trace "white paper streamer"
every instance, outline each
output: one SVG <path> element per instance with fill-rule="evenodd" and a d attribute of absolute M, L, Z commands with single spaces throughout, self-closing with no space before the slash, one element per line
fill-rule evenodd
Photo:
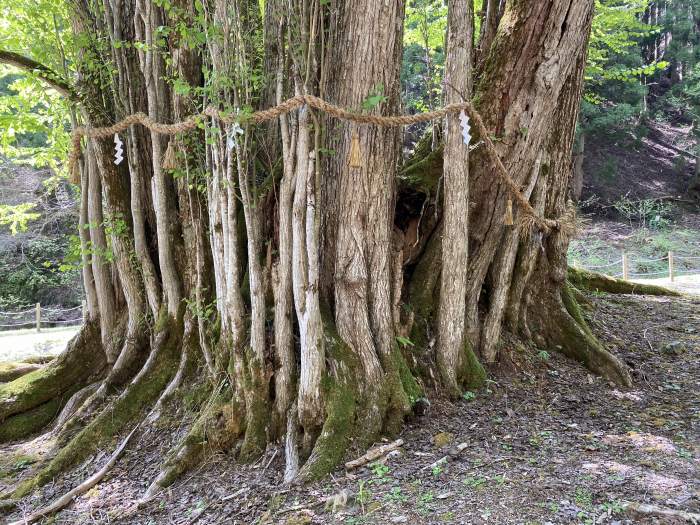
<path fill-rule="evenodd" d="M 466 114 L 464 110 L 462 110 L 459 115 L 460 124 L 462 131 L 463 140 L 465 145 L 468 145 L 471 139 L 470 131 L 469 118 Z"/>
<path fill-rule="evenodd" d="M 234 122 L 228 130 L 227 145 L 229 151 L 233 150 L 237 142 L 236 135 L 241 135 L 245 132 L 241 127 L 238 122 Z"/>
<path fill-rule="evenodd" d="M 123 154 L 123 143 L 116 132 L 114 136 L 115 150 L 115 159 L 114 161 L 115 165 L 119 165 L 124 159 Z"/>

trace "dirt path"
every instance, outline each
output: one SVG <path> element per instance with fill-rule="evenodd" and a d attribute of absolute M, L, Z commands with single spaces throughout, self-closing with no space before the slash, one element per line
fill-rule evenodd
<path fill-rule="evenodd" d="M 21 361 L 29 357 L 56 355 L 64 349 L 67 343 L 78 331 L 78 327 L 42 329 L 38 334 L 35 329 L 8 331 L 0 332 L 0 362 Z"/>
<path fill-rule="evenodd" d="M 272 447 L 255 465 L 238 465 L 226 455 L 212 456 L 200 467 L 137 513 L 125 514 L 127 508 L 143 493 L 169 446 L 173 426 L 181 436 L 190 412 L 185 403 L 158 426 L 145 429 L 105 481 L 59 515 L 55 523 L 225 524 L 272 523 L 302 524 L 311 523 L 380 524 L 403 523 L 592 524 L 673 523 L 632 518 L 621 510 L 625 501 L 642 502 L 694 512 L 700 512 L 700 299 L 691 297 L 678 299 L 638 296 L 591 296 L 590 320 L 598 336 L 631 366 L 635 384 L 631 391 L 621 391 L 559 355 L 513 346 L 513 361 L 483 390 L 466 395 L 470 399 L 454 404 L 434 400 L 428 415 L 410 420 L 401 436 L 406 443 L 401 452 L 385 461 L 348 474 L 342 469 L 320 482 L 306 487 L 281 487 L 282 450 Z M 66 478 L 44 488 L 41 497 L 22 501 L 21 510 L 25 512 L 65 491 L 96 470 L 110 455 L 106 449 Z M 42 441 L 0 449 L 0 457 L 8 458 L 3 483 L 13 483 L 31 471 L 32 454 L 46 447 Z M 343 492 L 349 496 L 348 503 L 325 509 L 323 498 Z M 459 443 L 467 443 L 462 452 L 449 452 Z M 365 450 L 350 450 L 349 459 L 361 455 Z"/>
<path fill-rule="evenodd" d="M 662 286 L 685 293 L 697 295 L 700 295 L 700 274 L 696 275 L 687 275 L 674 277 L 672 282 L 669 277 L 657 279 L 633 279 L 634 282 L 652 284 Z"/>

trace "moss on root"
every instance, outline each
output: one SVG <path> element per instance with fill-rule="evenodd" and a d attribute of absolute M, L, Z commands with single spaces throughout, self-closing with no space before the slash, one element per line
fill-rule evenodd
<path fill-rule="evenodd" d="M 10 417 L 0 425 L 0 443 L 17 440 L 25 437 L 37 432 L 47 425 L 57 416 L 61 409 L 64 400 L 60 397 L 51 400 L 39 406 L 22 413 Z"/>
<path fill-rule="evenodd" d="M 412 405 L 420 398 L 424 397 L 424 391 L 411 371 L 404 357 L 399 349 L 397 349 L 396 366 L 401 382 L 402 388 L 406 395 L 410 404 Z"/>
<path fill-rule="evenodd" d="M 245 372 L 243 377 L 246 407 L 245 434 L 239 455 L 239 459 L 244 462 L 254 461 L 262 455 L 266 449 L 268 438 L 267 432 L 270 419 L 270 408 L 268 398 L 268 387 L 264 367 L 254 357 L 251 351 L 247 351 L 241 369 Z"/>
<path fill-rule="evenodd" d="M 541 319 L 546 328 L 545 333 L 550 334 L 550 339 L 554 340 L 558 351 L 580 362 L 590 370 L 619 384 L 626 386 L 631 385 L 631 379 L 627 368 L 620 360 L 605 349 L 592 332 L 572 292 L 572 288 L 569 283 L 565 283 L 560 292 L 561 304 L 555 304 L 544 310 L 547 319 Z"/>
<path fill-rule="evenodd" d="M 443 167 L 443 148 L 441 144 L 435 151 L 417 151 L 411 162 L 406 165 L 401 171 L 399 175 L 402 186 L 407 186 L 415 189 L 427 194 L 433 193 L 436 189 L 439 181 L 442 175 Z"/>
<path fill-rule="evenodd" d="M 400 348 L 398 342 L 395 342 L 388 357 L 381 359 L 385 373 L 380 395 L 380 400 L 386 400 L 383 408 L 384 418 L 382 430 L 389 435 L 398 434 L 402 429 L 405 416 L 410 413 L 413 405 L 423 394 L 423 390 L 412 373 Z"/>
<path fill-rule="evenodd" d="M 66 350 L 47 366 L 29 373 L 8 383 L 0 385 L 0 422 L 13 415 L 25 412 L 56 398 L 60 398 L 64 392 L 86 384 L 89 378 L 102 368 L 104 364 L 104 355 L 101 350 L 98 325 L 94 322 L 86 324 L 80 332 L 70 341 Z"/>
<path fill-rule="evenodd" d="M 338 334 L 330 310 L 324 306 L 322 310 L 326 356 L 329 364 L 322 380 L 326 417 L 320 433 L 306 462 L 299 472 L 299 481 L 309 481 L 321 478 L 331 472 L 343 459 L 351 443 L 360 449 L 364 449 L 378 438 L 381 432 L 393 434 L 400 430 L 405 416 L 410 410 L 412 403 L 423 395 L 422 389 L 411 372 L 398 346 L 394 346 L 391 353 L 382 363 L 385 374 L 378 390 L 368 390 L 358 376 L 364 368 L 357 355 Z M 369 414 L 377 414 L 381 420 L 369 421 L 374 418 Z"/>
<path fill-rule="evenodd" d="M 156 480 L 152 483 L 144 497 L 146 499 L 160 490 L 169 486 L 185 472 L 197 464 L 205 454 L 208 446 L 215 450 L 229 450 L 245 429 L 245 415 L 242 407 L 237 403 L 231 400 L 232 393 L 230 388 L 219 388 L 213 392 L 185 437 L 171 452 Z M 195 385 L 196 391 L 201 389 Z"/>
<path fill-rule="evenodd" d="M 464 389 L 469 390 L 477 389 L 485 383 L 487 376 L 486 371 L 483 366 L 479 361 L 470 343 L 466 341 L 464 348 L 460 369 L 458 370 L 457 379 L 459 383 Z"/>
<path fill-rule="evenodd" d="M 309 458 L 299 474 L 299 479 L 303 481 L 310 481 L 319 479 L 330 473 L 341 461 L 355 433 L 354 423 L 357 398 L 353 390 L 343 383 L 333 381 L 328 386 L 326 407 L 327 415 L 322 431 L 316 442 Z"/>
<path fill-rule="evenodd" d="M 354 372 L 362 368 L 357 357 L 337 333 L 332 317 L 328 309 L 324 308 L 323 314 L 325 338 L 326 357 L 333 362 L 332 370 L 327 370 L 322 380 L 322 386 L 324 390 L 326 417 L 320 434 L 307 461 L 300 471 L 298 480 L 309 481 L 319 479 L 330 473 L 341 461 L 351 441 L 357 433 L 355 418 L 360 400 L 357 381 L 354 380 Z"/>
<path fill-rule="evenodd" d="M 31 372 L 41 369 L 43 365 L 23 362 L 7 362 L 3 363 L 0 363 L 0 383 L 4 383 L 12 381 L 21 377 Z"/>
<path fill-rule="evenodd" d="M 144 366 L 149 366 L 147 373 L 142 373 L 114 400 L 64 447 L 56 455 L 36 476 L 19 486 L 14 493 L 13 497 L 22 497 L 35 488 L 44 485 L 62 472 L 80 462 L 108 443 L 131 423 L 144 413 L 145 409 L 153 404 L 167 385 L 177 368 L 179 360 L 178 350 L 182 331 L 181 321 L 172 321 L 164 324 L 163 329 L 167 335 L 161 346 L 152 350 L 156 355 Z"/>
<path fill-rule="evenodd" d="M 574 286 L 594 291 L 606 292 L 616 294 L 631 294 L 646 295 L 669 296 L 681 296 L 682 294 L 676 291 L 657 285 L 637 283 L 578 268 L 568 267 L 568 279 Z"/>
<path fill-rule="evenodd" d="M 441 228 L 438 228 L 433 234 L 426 247 L 425 253 L 414 270 L 409 286 L 409 295 L 415 318 L 411 334 L 411 340 L 417 348 L 426 348 L 429 342 L 427 335 L 433 324 L 436 314 L 436 308 L 439 298 L 439 285 L 441 257 Z M 457 371 L 457 379 L 460 385 L 467 389 L 475 389 L 483 385 L 487 377 L 485 369 L 479 361 L 470 343 L 466 342 L 464 348 L 460 367 Z M 413 372 L 422 377 L 427 377 L 431 374 L 419 364 Z"/>

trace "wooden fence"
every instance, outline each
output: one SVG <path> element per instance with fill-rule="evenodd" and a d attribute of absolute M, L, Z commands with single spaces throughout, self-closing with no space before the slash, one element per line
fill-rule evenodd
<path fill-rule="evenodd" d="M 670 251 L 665 256 L 652 259 L 647 259 L 631 255 L 627 252 L 623 251 L 620 259 L 605 264 L 592 266 L 580 265 L 585 269 L 594 271 L 615 277 L 620 277 L 626 280 L 632 279 L 651 278 L 663 278 L 668 277 L 672 283 L 678 276 L 700 274 L 700 257 L 681 256 L 677 255 Z M 666 266 L 665 269 L 657 271 L 639 271 L 635 272 L 630 270 L 633 265 L 640 266 Z M 692 264 L 697 264 L 698 268 L 692 268 Z"/>
<path fill-rule="evenodd" d="M 42 307 L 39 302 L 32 308 L 16 311 L 0 311 L 0 331 L 24 329 L 34 327 L 37 333 L 41 332 L 42 325 L 46 327 L 61 326 L 77 326 L 83 323 L 87 314 L 86 304 L 84 300 L 81 306 L 66 309 L 50 307 Z"/>

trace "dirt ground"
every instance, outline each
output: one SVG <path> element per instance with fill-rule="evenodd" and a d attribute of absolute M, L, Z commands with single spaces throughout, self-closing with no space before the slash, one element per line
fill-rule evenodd
<path fill-rule="evenodd" d="M 647 136 L 638 140 L 630 136 L 616 137 L 590 135 L 587 139 L 584 161 L 584 179 L 582 201 L 594 197 L 601 206 L 608 206 L 624 195 L 634 199 L 667 197 L 688 198 L 686 193 L 693 177 L 694 162 L 688 157 L 679 154 L 679 149 L 688 151 L 692 148 L 691 135 L 687 126 L 656 122 L 649 122 L 648 132 Z"/>
<path fill-rule="evenodd" d="M 700 297 L 673 298 L 595 294 L 587 311 L 595 333 L 631 367 L 635 385 L 630 391 L 618 389 L 557 354 L 509 345 L 513 361 L 493 372 L 487 387 L 454 404 L 433 398 L 429 412 L 408 422 L 400 436 L 406 444 L 387 460 L 349 473 L 341 468 L 322 481 L 302 488 L 282 486 L 283 450 L 274 446 L 254 465 L 239 465 L 226 455 L 211 456 L 196 471 L 188 473 L 170 489 L 140 508 L 133 506 L 150 483 L 174 439 L 183 434 L 191 410 L 186 401 L 160 423 L 142 428 L 106 479 L 57 516 L 51 523 L 191 524 L 308 523 L 407 523 L 586 524 L 684 523 L 678 520 L 635 517 L 622 509 L 627 502 L 649 503 L 670 509 L 700 513 Z M 0 448 L 0 492 L 30 474 L 50 445 L 50 438 L 41 437 L 32 442 Z M 112 452 L 106 449 L 74 471 L 21 502 L 8 519 L 16 519 L 60 495 L 97 470 Z M 327 497 L 340 494 L 335 507 L 325 503 Z M 348 460 L 365 451 L 348 450 Z"/>

